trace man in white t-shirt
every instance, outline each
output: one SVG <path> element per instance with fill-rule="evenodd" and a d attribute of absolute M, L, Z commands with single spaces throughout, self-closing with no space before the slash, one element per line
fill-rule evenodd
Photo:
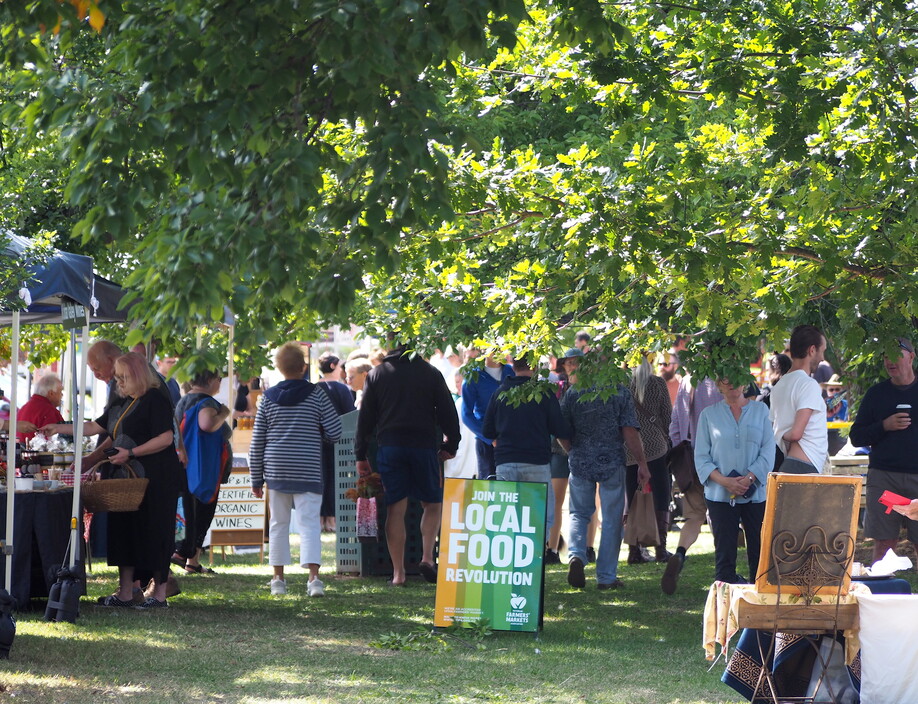
<path fill-rule="evenodd" d="M 777 471 L 798 474 L 821 473 L 828 454 L 827 427 L 825 417 L 825 406 L 820 385 L 811 375 L 823 360 L 826 346 L 826 339 L 817 327 L 810 325 L 800 325 L 793 330 L 789 345 L 792 364 L 790 371 L 781 378 L 780 383 L 775 385 L 771 393 L 771 417 L 776 445 L 785 453 L 785 460 Z"/>

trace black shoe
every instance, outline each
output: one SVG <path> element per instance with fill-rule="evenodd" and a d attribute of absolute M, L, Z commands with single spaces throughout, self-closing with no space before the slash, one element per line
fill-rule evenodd
<path fill-rule="evenodd" d="M 596 563 L 596 553 L 594 547 L 589 547 L 586 551 L 586 557 L 588 563 Z"/>
<path fill-rule="evenodd" d="M 585 588 L 585 584 L 584 563 L 579 557 L 571 557 L 569 564 L 569 568 L 567 580 L 570 586 L 581 589 Z"/>
<path fill-rule="evenodd" d="M 681 553 L 677 552 L 670 557 L 661 579 L 661 588 L 664 593 L 668 595 L 675 593 L 679 576 L 683 568 L 685 559 L 685 555 Z"/>
<path fill-rule="evenodd" d="M 131 608 L 135 606 L 133 600 L 127 601 L 122 600 L 115 595 L 108 595 L 110 596 L 98 597 L 96 604 L 104 607 Z"/>
<path fill-rule="evenodd" d="M 545 554 L 544 560 L 544 564 L 548 565 L 559 564 L 561 563 L 559 553 L 556 551 L 550 549 L 546 549 Z"/>
<path fill-rule="evenodd" d="M 419 572 L 428 583 L 436 584 L 438 574 L 436 565 L 424 562 L 419 562 Z"/>
<path fill-rule="evenodd" d="M 644 547 L 636 546 L 629 546 L 629 552 L 627 560 L 627 564 L 631 565 L 647 563 L 652 561 L 652 559 Z"/>
<path fill-rule="evenodd" d="M 135 609 L 140 610 L 150 610 L 155 609 L 168 608 L 168 604 L 166 600 L 160 601 L 152 597 L 148 597 L 142 604 L 134 606 Z"/>
<path fill-rule="evenodd" d="M 616 578 L 613 582 L 609 583 L 597 583 L 597 589 L 602 590 L 614 590 L 625 586 L 624 582 L 620 579 Z"/>
<path fill-rule="evenodd" d="M 667 548 L 659 546 L 655 548 L 655 562 L 660 563 L 668 562 L 668 561 L 674 555 L 665 549 Z"/>

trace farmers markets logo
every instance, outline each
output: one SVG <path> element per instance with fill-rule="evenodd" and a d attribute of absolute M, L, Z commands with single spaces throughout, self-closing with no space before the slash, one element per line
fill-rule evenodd
<path fill-rule="evenodd" d="M 531 614 L 527 611 L 523 611 L 527 603 L 527 599 L 523 596 L 516 594 L 511 594 L 510 604 L 513 611 L 506 612 L 505 617 L 507 624 L 520 625 L 528 624 Z"/>

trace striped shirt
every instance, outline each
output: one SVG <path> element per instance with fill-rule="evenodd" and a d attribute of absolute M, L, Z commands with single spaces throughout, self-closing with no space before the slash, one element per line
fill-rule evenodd
<path fill-rule="evenodd" d="M 266 482 L 270 490 L 286 493 L 323 493 L 322 452 L 323 441 L 333 442 L 340 437 L 342 429 L 337 413 L 324 390 L 316 386 L 305 399 L 293 405 L 283 405 L 272 400 L 269 393 L 264 395 L 257 410 L 249 453 L 249 468 L 253 488 L 261 488 Z"/>

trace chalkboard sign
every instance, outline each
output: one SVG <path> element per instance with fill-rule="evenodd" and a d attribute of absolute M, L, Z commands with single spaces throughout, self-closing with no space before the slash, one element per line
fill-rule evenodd
<path fill-rule="evenodd" d="M 235 455 L 233 470 L 227 482 L 221 485 L 214 518 L 211 525 L 210 542 L 212 546 L 263 546 L 265 541 L 266 517 L 266 498 L 256 498 L 251 489 L 251 481 L 245 456 Z"/>
<path fill-rule="evenodd" d="M 63 330 L 81 330 L 87 323 L 86 308 L 80 304 L 68 299 L 63 299 L 61 303 L 62 323 Z"/>
<path fill-rule="evenodd" d="M 824 583 L 815 593 L 847 594 L 850 581 L 850 566 L 853 556 L 862 479 L 858 476 L 805 475 L 776 473 L 768 476 L 765 519 L 763 524 L 761 551 L 755 588 L 760 592 L 776 593 L 780 589 L 781 593 L 805 593 L 805 588 L 794 585 L 795 581 L 809 585 Z"/>

